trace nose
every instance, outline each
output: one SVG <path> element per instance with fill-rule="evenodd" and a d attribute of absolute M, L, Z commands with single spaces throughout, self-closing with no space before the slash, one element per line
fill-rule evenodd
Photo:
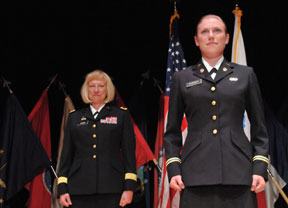
<path fill-rule="evenodd" d="M 214 34 L 212 30 L 209 30 L 209 38 L 213 38 L 214 36 Z"/>
<path fill-rule="evenodd" d="M 99 86 L 95 86 L 94 89 L 95 92 L 97 92 L 99 88 L 97 87 Z"/>

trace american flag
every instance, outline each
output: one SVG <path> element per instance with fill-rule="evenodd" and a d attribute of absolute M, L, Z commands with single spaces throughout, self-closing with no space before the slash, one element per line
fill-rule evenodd
<path fill-rule="evenodd" d="M 154 208 L 178 208 L 180 200 L 180 193 L 173 190 L 169 188 L 169 185 L 166 167 L 166 161 L 164 153 L 163 138 L 164 133 L 166 129 L 168 110 L 169 99 L 170 91 L 170 87 L 173 74 L 178 71 L 186 69 L 186 62 L 184 58 L 184 53 L 179 39 L 178 30 L 178 25 L 179 15 L 177 11 L 171 16 L 170 23 L 170 31 L 171 31 L 169 44 L 167 65 L 166 80 L 164 100 L 164 106 L 163 104 L 164 110 L 160 111 L 163 115 L 159 115 L 158 128 L 157 136 L 155 146 L 155 155 L 158 160 L 158 163 L 162 170 L 160 174 L 155 173 L 155 177 L 154 198 Z M 182 124 L 182 134 L 183 138 L 186 138 L 187 132 L 187 122 L 184 117 Z M 163 100 L 163 96 L 161 96 L 162 102 Z"/>

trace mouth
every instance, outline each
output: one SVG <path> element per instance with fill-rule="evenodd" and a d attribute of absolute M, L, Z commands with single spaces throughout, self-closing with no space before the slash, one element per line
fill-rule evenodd
<path fill-rule="evenodd" d="M 207 43 L 207 45 L 217 45 L 217 43 L 215 42 L 211 42 Z"/>

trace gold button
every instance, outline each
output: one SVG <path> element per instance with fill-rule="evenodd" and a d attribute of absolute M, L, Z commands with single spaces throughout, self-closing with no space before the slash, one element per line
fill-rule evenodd
<path fill-rule="evenodd" d="M 93 134 L 93 138 L 96 138 L 96 134 Z"/>
<path fill-rule="evenodd" d="M 210 88 L 212 92 L 213 92 L 217 89 L 213 86 Z"/>
<path fill-rule="evenodd" d="M 93 124 L 93 128 L 96 128 L 96 124 Z"/>
<path fill-rule="evenodd" d="M 204 73 L 205 70 L 202 68 L 200 69 L 200 73 Z"/>
<path fill-rule="evenodd" d="M 214 114 L 212 117 L 212 120 L 216 120 L 217 118 L 216 114 L 215 116 Z"/>
<path fill-rule="evenodd" d="M 96 157 L 96 155 L 93 155 L 94 160 Z"/>
<path fill-rule="evenodd" d="M 225 72 L 228 70 L 225 66 L 223 69 L 224 73 Z"/>
<path fill-rule="evenodd" d="M 214 129 L 213 132 L 214 135 L 216 135 L 218 131 L 216 130 L 218 129 Z"/>
<path fill-rule="evenodd" d="M 216 101 L 214 100 L 210 103 L 214 106 L 216 105 Z"/>
<path fill-rule="evenodd" d="M 93 146 L 94 150 L 96 148 L 96 144 L 94 144 Z"/>

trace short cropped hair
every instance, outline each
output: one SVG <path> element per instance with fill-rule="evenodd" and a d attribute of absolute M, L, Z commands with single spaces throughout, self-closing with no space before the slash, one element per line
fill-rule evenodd
<path fill-rule="evenodd" d="M 113 101 L 115 94 L 115 88 L 113 83 L 109 75 L 101 70 L 96 70 L 91 72 L 86 75 L 85 80 L 81 88 L 81 96 L 84 103 L 89 104 L 92 102 L 89 98 L 88 93 L 88 83 L 93 80 L 99 80 L 104 79 L 106 83 L 107 87 L 107 95 L 104 101 L 107 103 Z"/>

